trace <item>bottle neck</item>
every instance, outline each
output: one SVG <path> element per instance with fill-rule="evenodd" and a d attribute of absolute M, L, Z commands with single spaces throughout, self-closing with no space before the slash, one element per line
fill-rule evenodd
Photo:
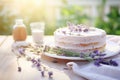
<path fill-rule="evenodd" d="M 24 25 L 23 22 L 23 20 L 21 19 L 16 19 L 16 25 Z"/>

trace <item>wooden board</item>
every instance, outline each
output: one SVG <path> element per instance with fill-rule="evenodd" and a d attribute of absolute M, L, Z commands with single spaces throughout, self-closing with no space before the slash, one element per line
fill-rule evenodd
<path fill-rule="evenodd" d="M 1 46 L 3 42 L 4 44 L 4 42 L 7 38 L 7 36 L 0 36 L 0 46 Z"/>
<path fill-rule="evenodd" d="M 62 68 L 66 67 L 66 62 L 67 62 L 69 61 L 54 59 L 55 58 L 50 58 L 43 55 L 42 57 L 42 61 L 45 66 L 47 66 L 50 71 L 52 70 L 54 75 L 53 74 L 53 79 L 49 79 L 48 76 L 44 77 L 41 77 L 41 76 L 40 72 L 36 70 L 37 69 L 31 67 L 31 63 L 30 63 L 23 59 L 20 59 L 20 65 L 22 68 L 22 72 L 18 72 L 17 70 L 17 66 L 16 57 L 11 50 L 11 46 L 14 41 L 13 40 L 12 36 L 9 36 L 4 42 L 0 48 L 0 80 L 85 80 L 85 79 L 79 76 L 75 75 L 72 71 L 65 70 Z M 45 41 L 49 41 L 54 37 L 49 36 L 47 37 L 45 37 Z M 32 40 L 31 36 L 27 38 L 27 41 L 29 42 L 33 41 Z M 54 60 L 57 60 L 57 63 L 53 63 Z"/>

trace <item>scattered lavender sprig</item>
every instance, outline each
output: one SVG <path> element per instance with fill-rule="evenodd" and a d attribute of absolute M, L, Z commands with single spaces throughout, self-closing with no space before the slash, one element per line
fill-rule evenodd
<path fill-rule="evenodd" d="M 97 50 L 96 50 L 91 54 L 89 55 L 93 58 L 95 58 L 97 55 L 97 59 L 94 60 L 94 64 L 97 66 L 101 66 L 101 64 L 114 66 L 118 66 L 118 63 L 115 61 L 111 60 L 107 60 L 103 57 L 107 54 L 103 54 L 101 53 Z"/>
<path fill-rule="evenodd" d="M 46 74 L 50 77 L 48 78 L 51 78 L 53 74 L 53 71 L 51 74 L 48 70 L 47 67 L 46 67 L 42 64 L 41 59 L 37 57 L 36 59 L 35 57 L 33 58 L 27 55 L 25 51 L 27 49 L 20 47 L 18 48 L 17 49 L 18 53 L 17 58 L 18 72 L 21 72 L 22 70 L 22 69 L 19 64 L 19 58 L 23 57 L 27 59 L 26 60 L 31 62 L 32 63 L 32 67 L 36 68 L 37 70 L 41 72 L 41 76 L 44 77 L 45 77 L 45 73 L 47 70 L 49 74 Z M 33 46 L 35 47 L 31 46 L 32 50 L 31 53 L 32 51 L 34 55 L 35 54 L 37 56 L 36 52 L 37 54 L 39 50 L 39 53 L 40 53 L 44 52 L 43 48 L 44 50 L 43 46 L 39 47 L 41 46 Z M 12 52 L 15 53 L 16 56 L 16 49 L 12 49 Z M 45 49 L 47 49 L 46 47 Z M 30 48 L 30 47 L 29 46 L 29 48 Z M 15 50 L 15 51 L 14 52 L 14 50 Z M 40 56 L 41 55 L 39 55 L 39 56 Z"/>
<path fill-rule="evenodd" d="M 100 59 L 96 59 L 94 62 L 95 65 L 97 66 L 101 66 L 101 64 L 113 66 L 118 66 L 118 63 L 115 61 L 111 60 L 107 60 L 99 58 Z"/>
<path fill-rule="evenodd" d="M 117 62 L 112 60 L 107 60 L 103 57 L 107 54 L 103 53 L 99 52 L 101 51 L 96 50 L 92 51 L 94 52 L 89 54 L 81 53 L 79 54 L 75 52 L 67 51 L 69 50 L 64 50 L 58 47 L 55 48 L 47 46 L 46 47 L 44 50 L 45 52 L 49 52 L 49 51 L 54 54 L 54 53 L 61 56 L 69 56 L 70 58 L 70 56 L 74 57 L 78 57 L 83 58 L 86 60 L 90 61 L 94 61 L 94 63 L 96 66 L 100 66 L 102 64 L 116 66 L 118 66 Z"/>

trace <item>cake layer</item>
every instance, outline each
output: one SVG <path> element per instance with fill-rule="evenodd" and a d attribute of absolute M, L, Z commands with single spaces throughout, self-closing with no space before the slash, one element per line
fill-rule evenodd
<path fill-rule="evenodd" d="M 73 48 L 74 49 L 71 49 L 67 48 L 69 49 L 65 48 L 62 48 L 60 49 L 67 50 L 79 53 L 91 53 L 95 51 L 96 50 L 100 51 L 98 52 L 103 52 L 105 50 L 105 46 L 107 45 L 103 45 L 102 47 L 90 49 L 86 49 L 82 50 Z"/>
<path fill-rule="evenodd" d="M 55 42 L 56 46 L 63 48 L 72 49 L 77 49 L 81 50 L 90 49 L 97 48 L 101 47 L 107 43 L 105 42 L 98 42 L 86 44 L 76 44 L 72 43 L 58 42 L 57 41 Z"/>

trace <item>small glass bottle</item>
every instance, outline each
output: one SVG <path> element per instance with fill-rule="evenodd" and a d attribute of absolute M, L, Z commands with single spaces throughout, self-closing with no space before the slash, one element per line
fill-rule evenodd
<path fill-rule="evenodd" d="M 27 33 L 26 26 L 24 24 L 22 19 L 17 19 L 15 25 L 13 27 L 13 39 L 16 41 L 25 41 L 27 37 Z"/>

